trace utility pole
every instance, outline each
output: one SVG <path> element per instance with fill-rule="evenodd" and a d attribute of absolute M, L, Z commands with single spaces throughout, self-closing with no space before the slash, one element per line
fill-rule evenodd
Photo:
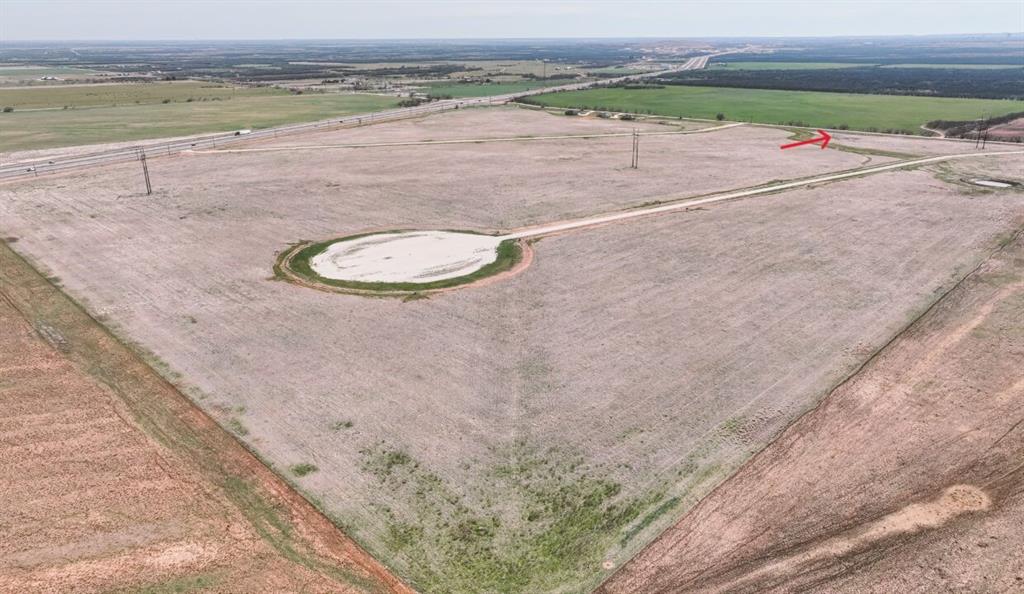
<path fill-rule="evenodd" d="M 139 157 L 140 162 L 141 162 L 145 180 L 147 192 L 147 195 L 151 195 L 152 191 L 146 156 L 144 151 L 141 147 L 137 149 Z"/>
<path fill-rule="evenodd" d="M 988 134 L 989 134 L 989 117 L 991 116 L 986 116 L 983 130 L 982 143 L 982 149 L 984 150 L 986 146 Z"/>
<path fill-rule="evenodd" d="M 632 138 L 633 142 L 632 147 L 632 151 L 631 168 L 638 169 L 639 149 L 639 134 L 636 128 L 635 130 L 634 128 Z"/>

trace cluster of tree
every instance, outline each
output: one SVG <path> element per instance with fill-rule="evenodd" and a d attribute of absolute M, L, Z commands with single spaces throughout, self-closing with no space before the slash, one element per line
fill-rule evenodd
<path fill-rule="evenodd" d="M 927 123 L 927 127 L 943 131 L 947 137 L 973 137 L 979 132 L 1001 124 L 1007 123 L 1017 119 L 1024 118 L 1024 112 L 1014 112 L 1000 116 L 977 120 L 954 121 L 944 120 L 935 120 Z"/>
<path fill-rule="evenodd" d="M 229 100 L 233 97 L 221 97 L 217 96 L 207 97 L 203 96 L 198 98 L 192 97 L 188 97 L 183 101 L 187 103 L 197 102 L 218 101 Z M 162 104 L 167 104 L 178 101 L 174 99 L 166 98 L 161 101 Z M 135 101 L 136 105 L 140 103 L 139 101 Z M 300 90 L 297 94 L 301 94 Z"/>
<path fill-rule="evenodd" d="M 587 110 L 596 112 L 597 117 L 608 118 L 612 114 L 609 112 L 629 112 L 632 114 L 643 114 L 656 115 L 654 111 L 650 109 L 636 109 L 635 106 L 628 107 L 618 106 L 594 105 L 582 105 L 577 109 L 569 109 L 565 111 L 565 115 L 579 115 L 580 110 Z M 541 100 L 531 97 L 524 97 L 517 100 L 518 103 L 543 107 L 546 104 Z M 682 120 L 682 117 L 677 118 Z"/>
<path fill-rule="evenodd" d="M 533 73 L 524 73 L 519 75 L 521 79 L 530 80 L 541 81 L 558 80 L 575 77 L 578 73 L 575 71 L 559 71 L 552 74 L 548 74 L 547 76 L 538 75 Z"/>
<path fill-rule="evenodd" d="M 1024 68 L 988 69 L 925 68 L 885 68 L 873 66 L 846 68 L 794 70 L 719 70 L 685 71 L 665 75 L 657 79 L 660 83 L 680 85 L 860 93 L 1003 99 L 1024 99 Z"/>
<path fill-rule="evenodd" d="M 404 99 L 398 102 L 398 107 L 415 107 L 431 101 L 427 98 L 413 97 L 409 97 L 411 98 Z"/>
<path fill-rule="evenodd" d="M 64 45 L 51 42 L 22 42 L 0 46 L 0 62 L 53 66 L 78 66 L 116 72 L 148 72 L 171 73 L 180 77 L 233 77 L 259 79 L 331 78 L 338 74 L 355 74 L 354 68 L 337 65 L 388 63 L 437 72 L 450 68 L 460 71 L 467 70 L 466 65 L 437 63 L 447 61 L 519 60 L 545 60 L 551 63 L 623 64 L 641 57 L 632 44 L 620 41 L 588 40 L 464 40 L 441 43 L 431 40 L 358 41 L 301 41 L 161 42 L 79 42 Z M 360 74 L 382 76 L 395 68 L 385 67 L 380 69 L 360 70 Z"/>
<path fill-rule="evenodd" d="M 665 85 L 645 83 L 615 83 L 617 84 L 606 85 L 610 88 L 621 88 L 633 90 L 658 89 L 664 89 Z"/>
<path fill-rule="evenodd" d="M 339 77 L 361 76 L 366 77 L 402 76 L 427 77 L 433 78 L 446 76 L 450 73 L 475 70 L 482 68 L 453 64 L 425 65 L 419 66 L 400 65 L 365 69 L 361 69 L 348 65 L 306 63 L 302 64 L 282 63 L 261 65 L 223 65 L 195 67 L 191 65 L 183 66 L 181 71 L 184 76 L 227 78 L 234 78 L 250 81 L 302 79 L 316 79 L 341 81 Z"/>
<path fill-rule="evenodd" d="M 759 40 L 761 46 L 774 46 L 772 52 L 764 52 L 729 54 L 715 61 L 732 61 L 837 62 L 871 64 L 1004 64 L 1008 66 L 1021 66 L 1020 49 L 1024 34 L 1002 34 L 958 35 L 910 37 L 876 37 L 818 38 Z"/>
<path fill-rule="evenodd" d="M 64 84 L 98 84 L 114 82 L 121 83 L 151 83 L 155 82 L 155 78 L 148 76 L 119 76 L 112 77 L 93 77 L 72 79 L 63 81 Z M 163 80 L 177 80 L 176 77 L 163 77 Z"/>

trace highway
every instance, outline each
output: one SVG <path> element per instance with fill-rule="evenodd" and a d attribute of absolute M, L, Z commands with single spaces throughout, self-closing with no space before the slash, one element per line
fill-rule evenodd
<path fill-rule="evenodd" d="M 0 180 L 18 179 L 114 163 L 138 160 L 143 150 L 147 158 L 175 155 L 187 150 L 214 149 L 240 142 L 294 135 L 303 133 L 355 127 L 437 113 L 475 106 L 500 104 L 543 93 L 578 90 L 653 77 L 671 72 L 704 68 L 713 54 L 689 59 L 678 67 L 610 79 L 577 83 L 492 96 L 436 101 L 413 107 L 399 108 L 320 121 L 288 125 L 251 131 L 247 133 L 228 132 L 179 140 L 147 143 L 86 154 L 14 163 L 0 164 Z"/>

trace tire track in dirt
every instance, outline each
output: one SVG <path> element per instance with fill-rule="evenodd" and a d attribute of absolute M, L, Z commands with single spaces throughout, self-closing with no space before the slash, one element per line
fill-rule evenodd
<path fill-rule="evenodd" d="M 597 590 L 603 594 L 618 592 L 746 592 L 778 590 L 863 591 L 864 584 L 878 582 L 873 591 L 915 584 L 906 577 L 921 574 L 932 566 L 927 552 L 939 548 L 967 574 L 982 572 L 1021 545 L 1012 541 L 1000 548 L 958 548 L 950 554 L 948 541 L 1014 524 L 1007 516 L 1024 515 L 1024 430 L 1020 410 L 1024 400 L 1024 378 L 1019 370 L 1024 351 L 1015 340 L 1014 325 L 1024 304 L 1024 240 L 1020 230 L 869 359 L 814 410 L 804 416 Z M 1013 574 L 1012 563 L 1002 563 L 1001 582 L 1020 583 L 1024 576 Z M 976 550 L 991 551 L 988 566 L 970 555 Z M 975 584 L 993 577 L 985 573 L 971 576 Z"/>
<path fill-rule="evenodd" d="M 93 592 L 126 589 L 200 587 L 205 591 L 412 592 L 293 490 L 7 246 L 0 241 L 0 428 L 0 485 L 6 520 L 0 523 L 0 592 L 59 591 Z"/>
<path fill-rule="evenodd" d="M 770 561 L 738 578 L 710 586 L 709 591 L 722 592 L 756 591 L 768 584 L 780 584 L 779 576 L 801 574 L 825 562 L 831 562 L 862 552 L 884 541 L 923 530 L 936 529 L 964 514 L 986 510 L 991 507 L 992 501 L 984 490 L 972 485 L 954 485 L 945 490 L 938 498 L 912 504 L 861 526 L 825 540 L 804 550 L 779 559 Z"/>

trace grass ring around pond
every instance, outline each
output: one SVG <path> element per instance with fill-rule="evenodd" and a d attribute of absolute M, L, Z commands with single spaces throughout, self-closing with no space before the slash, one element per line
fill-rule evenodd
<path fill-rule="evenodd" d="M 359 234 L 316 242 L 302 242 L 283 252 L 278 258 L 274 268 L 277 277 L 299 284 L 329 291 L 371 295 L 411 296 L 470 285 L 496 276 L 516 272 L 524 268 L 531 258 L 528 245 L 523 241 L 499 236 L 460 231 L 410 230 L 397 230 Z"/>

